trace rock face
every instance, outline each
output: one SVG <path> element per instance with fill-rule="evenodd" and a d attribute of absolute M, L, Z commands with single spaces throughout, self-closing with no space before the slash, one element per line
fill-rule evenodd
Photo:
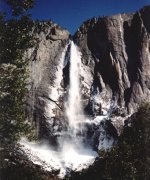
<path fill-rule="evenodd" d="M 141 102 L 150 101 L 150 34 L 150 24 L 149 20 L 150 12 L 150 7 L 149 6 L 142 8 L 139 12 L 132 14 L 120 14 L 108 17 L 93 18 L 83 23 L 73 37 L 74 41 L 81 51 L 82 61 L 80 77 L 81 81 L 81 92 L 84 110 L 86 114 L 91 116 L 104 115 L 109 112 L 112 123 L 117 130 L 119 135 L 121 132 L 121 127 L 123 127 L 123 120 L 125 120 L 127 116 L 135 112 Z M 26 54 L 31 60 L 29 67 L 30 76 L 28 89 L 30 93 L 27 102 L 27 111 L 29 115 L 28 119 L 33 119 L 38 128 L 38 132 L 37 133 L 41 138 L 50 137 L 59 131 L 61 131 L 61 123 L 63 123 L 63 117 L 64 107 L 63 100 L 67 97 L 65 96 L 69 78 L 69 64 L 68 60 L 69 52 L 69 33 L 50 21 L 35 23 L 33 30 L 35 37 L 35 44 L 34 48 L 28 50 Z M 53 138 L 49 140 L 55 144 L 55 140 Z"/>
<path fill-rule="evenodd" d="M 43 135 L 46 136 L 50 133 L 47 127 L 55 114 L 55 118 L 57 118 L 56 114 L 59 109 L 60 112 L 60 107 L 58 104 L 58 94 L 62 94 L 59 91 L 59 87 L 61 89 L 60 85 L 56 82 L 57 76 L 63 77 L 60 74 L 60 61 L 63 50 L 64 51 L 65 47 L 69 40 L 69 32 L 66 30 L 64 30 L 57 25 L 50 21 L 45 22 L 38 22 L 34 24 L 33 31 L 35 42 L 34 48 L 28 49 L 25 55 L 31 60 L 29 66 L 29 78 L 28 83 L 29 95 L 27 99 L 26 109 L 27 109 L 28 118 L 34 121 L 37 127 L 37 131 L 38 136 L 44 138 Z M 48 115 L 51 114 L 51 116 Z"/>
<path fill-rule="evenodd" d="M 99 97 L 101 100 L 101 106 L 105 101 L 105 103 L 110 99 L 114 101 L 121 111 L 121 116 L 135 112 L 140 103 L 150 100 L 150 92 L 149 88 L 150 82 L 150 70 L 149 72 L 150 64 L 150 39 L 149 35 L 150 31 L 150 24 L 148 18 L 150 15 L 150 6 L 145 7 L 138 12 L 134 14 L 120 14 L 109 17 L 95 18 L 89 20 L 83 23 L 77 31 L 74 36 L 74 40 L 80 48 L 82 55 L 82 61 L 85 67 L 89 67 L 90 71 L 86 73 L 93 75 L 93 87 L 99 91 Z"/>

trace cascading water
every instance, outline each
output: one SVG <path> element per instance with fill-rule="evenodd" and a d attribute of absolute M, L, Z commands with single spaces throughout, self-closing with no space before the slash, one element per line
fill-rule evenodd
<path fill-rule="evenodd" d="M 80 149 L 82 146 L 82 132 L 84 128 L 83 119 L 83 114 L 80 91 L 80 75 L 81 55 L 77 48 L 73 42 L 71 42 L 70 45 L 70 62 L 69 60 L 70 66 L 69 79 L 68 97 L 66 102 L 65 103 L 65 115 L 67 123 L 67 127 L 63 132 L 62 130 L 62 135 L 58 138 L 60 147 L 65 150 L 65 146 L 68 146 L 68 143 L 71 149 Z M 70 146 L 71 145 L 71 143 L 73 147 Z"/>
<path fill-rule="evenodd" d="M 79 71 L 80 73 L 81 57 L 80 52 L 78 51 L 76 46 L 75 46 L 73 42 L 71 42 L 70 55 L 70 81 L 68 97 L 68 101 L 66 104 L 66 114 L 68 121 L 70 129 L 75 136 L 78 131 L 79 131 L 79 124 L 82 119 L 80 116 L 83 114 L 81 102 L 80 92 L 80 76 Z"/>
<path fill-rule="evenodd" d="M 72 167 L 72 169 L 75 169 L 82 164 L 88 164 L 91 160 L 93 161 L 96 154 L 96 153 L 92 151 L 92 149 L 87 148 L 86 150 L 85 145 L 83 142 L 84 127 L 85 123 L 84 122 L 84 116 L 81 98 L 80 81 L 80 73 L 81 59 L 81 55 L 78 49 L 75 44 L 72 41 L 70 44 L 70 58 L 69 64 L 70 62 L 69 80 L 68 97 L 66 102 L 65 103 L 65 115 L 67 123 L 67 128 L 64 128 L 64 130 L 62 130 L 61 134 L 58 138 L 59 147 L 61 151 L 62 161 L 65 167 Z"/>
<path fill-rule="evenodd" d="M 94 160 L 97 155 L 96 151 L 93 151 L 91 146 L 84 143 L 89 141 L 84 141 L 86 138 L 86 131 L 87 133 L 86 125 L 91 126 L 99 126 L 100 121 L 107 117 L 105 116 L 101 116 L 92 121 L 85 118 L 83 111 L 81 96 L 80 83 L 80 75 L 81 59 L 81 55 L 76 45 L 72 42 L 69 43 L 70 48 L 69 64 L 70 63 L 68 94 L 67 92 L 68 97 L 66 102 L 64 102 L 65 106 L 64 119 L 67 125 L 63 127 L 60 133 L 59 131 L 57 136 L 58 146 L 57 150 L 54 151 L 52 147 L 48 144 L 44 143 L 45 144 L 39 146 L 38 144 L 32 144 L 26 141 L 20 141 L 24 148 L 22 148 L 29 157 L 32 162 L 41 166 L 47 170 L 50 171 L 54 169 L 56 170 L 60 170 L 60 176 L 62 177 L 65 175 L 68 168 L 72 170 L 81 170 L 84 168 L 89 166 Z M 68 49 L 66 47 L 63 53 L 63 60 L 61 57 L 61 65 L 65 58 L 65 53 Z M 61 78 L 59 77 L 56 82 L 60 85 Z M 49 111 L 50 114 L 53 111 Z"/>

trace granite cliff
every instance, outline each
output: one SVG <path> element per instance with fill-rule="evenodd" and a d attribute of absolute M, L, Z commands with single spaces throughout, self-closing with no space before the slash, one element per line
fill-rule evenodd
<path fill-rule="evenodd" d="M 84 22 L 74 35 L 74 39 L 78 46 L 79 46 L 82 53 L 82 61 L 84 65 L 90 67 L 90 73 L 92 74 L 94 83 L 99 89 L 101 97 L 103 101 L 107 101 L 107 97 L 114 100 L 120 108 L 125 108 L 124 112 L 129 114 L 135 112 L 139 104 L 144 101 L 149 101 L 150 94 L 149 87 L 149 47 L 150 39 L 149 41 L 150 24 L 148 19 L 150 11 L 150 7 L 145 7 L 138 12 L 131 14 L 120 14 L 109 17 L 94 18 Z"/>
<path fill-rule="evenodd" d="M 28 116 L 28 120 L 35 124 L 37 137 L 42 140 L 45 139 L 54 147 L 58 148 L 58 140 L 64 132 L 68 135 L 64 130 L 67 129 L 68 122 L 65 121 L 65 103 L 67 98 L 70 81 L 70 60 L 72 44 L 72 40 L 76 43 L 81 59 L 80 73 L 79 81 L 80 79 L 81 98 L 85 120 L 84 125 L 86 128 L 83 133 L 75 134 L 80 137 L 83 136 L 83 141 L 87 143 L 96 151 L 102 148 L 107 149 L 117 142 L 117 137 L 121 134 L 125 120 L 129 121 L 130 116 L 136 112 L 141 102 L 150 102 L 150 78 L 149 74 L 150 62 L 150 24 L 149 20 L 150 12 L 150 7 L 148 6 L 135 13 L 129 14 L 121 14 L 105 17 L 93 18 L 83 23 L 72 38 L 68 31 L 63 29 L 56 24 L 50 21 L 36 22 L 33 28 L 33 32 L 35 41 L 35 46 L 27 50 L 25 54 L 30 60 L 28 86 L 29 92 L 26 103 L 26 111 Z M 44 166 L 42 161 L 40 166 Z M 72 138 L 69 133 L 69 138 Z"/>
<path fill-rule="evenodd" d="M 82 59 L 81 78 L 82 99 L 84 106 L 85 113 L 91 116 L 102 115 L 106 109 L 108 104 L 113 103 L 114 106 L 111 118 L 115 125 L 119 127 L 123 125 L 123 120 L 125 120 L 128 115 L 133 114 L 141 103 L 150 100 L 150 93 L 149 89 L 150 85 L 149 71 L 150 61 L 149 51 L 150 41 L 149 35 L 150 29 L 149 17 L 150 11 L 150 7 L 148 6 L 135 13 L 131 14 L 120 14 L 108 17 L 102 17 L 90 19 L 82 24 L 73 37 L 74 40 L 81 52 Z M 60 64 L 61 54 L 69 42 L 70 36 L 68 31 L 62 29 L 57 25 L 50 21 L 48 22 L 40 22 L 36 24 L 33 30 L 35 34 L 36 40 L 35 47 L 27 51 L 27 54 L 31 61 L 29 68 L 30 72 L 29 87 L 29 97 L 27 103 L 27 108 L 30 112 L 30 118 L 33 118 L 39 128 L 39 137 L 47 136 L 51 132 L 45 128 L 49 121 L 52 127 L 60 119 L 63 108 L 63 104 L 62 102 L 68 85 L 69 63 L 67 59 L 69 48 L 68 49 L 63 56 L 66 56 L 66 61 L 62 67 Z M 96 95 L 96 101 L 92 97 Z"/>

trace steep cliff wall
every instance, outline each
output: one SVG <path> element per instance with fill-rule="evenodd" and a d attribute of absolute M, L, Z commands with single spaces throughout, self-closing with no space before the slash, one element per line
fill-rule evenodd
<path fill-rule="evenodd" d="M 94 18 L 84 22 L 74 35 L 74 40 L 80 48 L 82 55 L 82 61 L 85 67 L 89 67 L 91 69 L 88 73 L 91 73 L 93 77 L 93 84 L 95 88 L 98 87 L 100 98 L 104 103 L 109 99 L 113 99 L 119 107 L 119 109 L 124 108 L 123 112 L 128 114 L 135 112 L 138 106 L 141 102 L 150 101 L 150 89 L 149 91 L 150 83 L 150 49 L 149 51 L 150 43 L 150 35 L 149 37 L 150 29 L 149 17 L 150 15 L 150 8 L 149 6 L 142 9 L 134 14 L 120 14 L 109 17 Z"/>
<path fill-rule="evenodd" d="M 34 122 L 35 122 L 37 129 L 37 134 L 41 137 L 45 136 L 50 132 L 47 132 L 48 128 L 44 128 L 49 125 L 50 118 L 54 116 L 54 111 L 60 110 L 58 103 L 58 97 L 61 93 L 59 92 L 60 84 L 56 83 L 57 76 L 61 76 L 58 78 L 63 78 L 60 74 L 60 67 L 62 71 L 62 67 L 60 65 L 60 60 L 65 47 L 69 40 L 69 32 L 63 29 L 56 24 L 50 21 L 45 21 L 41 22 L 36 22 L 33 28 L 34 40 L 35 38 L 34 44 L 35 44 L 33 48 L 27 50 L 26 55 L 30 60 L 29 69 L 29 78 L 28 83 L 29 95 L 27 99 L 27 110 L 28 118 Z M 51 116 L 48 115 L 51 114 Z"/>

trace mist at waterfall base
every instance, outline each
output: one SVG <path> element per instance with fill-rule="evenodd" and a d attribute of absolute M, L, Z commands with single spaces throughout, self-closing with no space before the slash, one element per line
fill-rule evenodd
<path fill-rule="evenodd" d="M 86 140 L 87 124 L 91 125 L 94 124 L 99 124 L 99 128 L 101 131 L 101 139 L 104 139 L 105 134 L 104 130 L 102 126 L 100 126 L 100 122 L 108 117 L 107 113 L 102 116 L 98 116 L 92 120 L 88 119 L 84 114 L 83 109 L 81 98 L 80 81 L 81 55 L 78 49 L 73 42 L 70 42 L 70 75 L 69 86 L 67 95 L 68 97 L 65 103 L 65 109 L 64 116 L 67 122 L 67 126 L 64 128 L 62 130 L 57 138 L 58 146 L 57 150 L 52 147 L 52 146 L 45 142 L 39 143 L 29 142 L 24 138 L 21 139 L 20 143 L 23 149 L 31 161 L 35 164 L 37 164 L 47 171 L 60 170 L 59 176 L 63 178 L 70 170 L 76 171 L 80 171 L 85 168 L 92 164 L 97 156 L 97 153 L 93 149 L 91 145 Z M 106 140 L 104 146 L 107 148 L 112 145 L 112 139 Z M 63 63 L 65 56 L 65 49 L 61 58 Z M 99 143 L 99 149 L 101 146 Z"/>

